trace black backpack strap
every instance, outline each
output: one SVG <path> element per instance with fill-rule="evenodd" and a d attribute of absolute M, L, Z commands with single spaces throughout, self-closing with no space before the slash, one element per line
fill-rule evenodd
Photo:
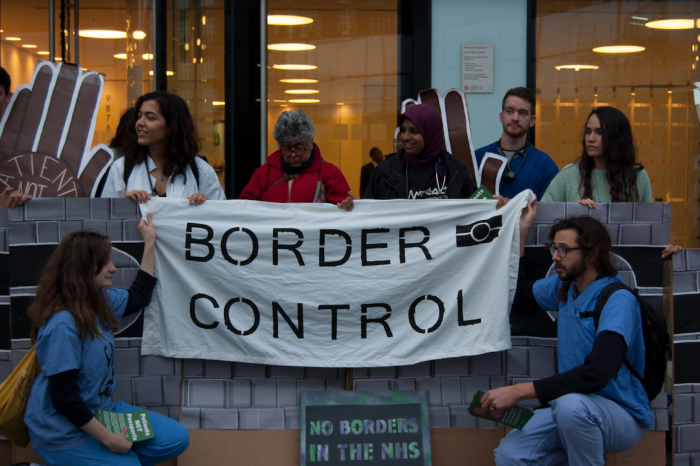
<path fill-rule="evenodd" d="M 133 170 L 134 166 L 134 164 L 125 157 L 124 158 L 124 167 L 123 180 L 125 184 L 126 185 Z"/>
<path fill-rule="evenodd" d="M 196 185 L 196 192 L 199 192 L 199 171 L 197 166 L 196 159 L 193 159 L 190 163 L 189 165 L 193 173 L 195 179 Z M 196 157 L 200 157 L 198 154 Z"/>
<path fill-rule="evenodd" d="M 108 167 L 104 174 L 101 178 L 98 184 L 98 186 L 95 193 L 95 198 L 100 198 L 107 180 L 113 163 L 108 166 Z"/>

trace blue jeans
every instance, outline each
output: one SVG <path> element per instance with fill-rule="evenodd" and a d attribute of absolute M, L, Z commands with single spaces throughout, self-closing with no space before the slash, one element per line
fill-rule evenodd
<path fill-rule="evenodd" d="M 154 466 L 169 459 L 176 457 L 185 451 L 189 445 L 189 437 L 187 429 L 178 422 L 149 410 L 148 414 L 155 436 L 151 439 L 134 443 L 131 450 L 125 454 L 113 453 L 97 440 L 91 437 L 87 442 L 67 450 L 53 451 L 47 451 L 35 448 L 36 453 L 40 456 L 51 466 L 67 465 L 84 466 L 112 466 L 133 465 Z M 140 409 L 119 401 L 114 407 L 115 412 L 130 412 Z"/>
<path fill-rule="evenodd" d="M 561 397 L 553 401 L 550 408 L 538 410 L 522 430 L 514 430 L 501 440 L 499 447 L 494 451 L 497 466 L 535 465 L 548 466 L 604 466 L 604 453 L 625 451 L 635 445 L 642 436 L 642 428 L 638 421 L 615 402 L 594 394 L 579 394 L 573 393 Z"/>

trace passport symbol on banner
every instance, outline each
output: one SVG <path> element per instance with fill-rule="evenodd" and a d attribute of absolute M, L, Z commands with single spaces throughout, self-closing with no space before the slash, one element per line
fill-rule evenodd
<path fill-rule="evenodd" d="M 474 246 L 480 244 L 492 242 L 497 237 L 502 226 L 502 216 L 497 216 L 484 221 L 480 221 L 464 226 L 456 225 L 456 243 L 457 247 L 465 247 Z"/>

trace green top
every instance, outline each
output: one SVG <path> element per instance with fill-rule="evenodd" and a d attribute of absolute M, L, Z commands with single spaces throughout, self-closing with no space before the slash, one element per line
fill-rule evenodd
<path fill-rule="evenodd" d="M 554 177 L 541 200 L 543 202 L 575 202 L 582 199 L 583 186 L 580 186 L 581 180 L 579 170 L 578 162 L 566 166 Z M 605 169 L 593 169 L 591 180 L 591 187 L 593 195 L 593 200 L 597 203 L 607 203 L 612 202 L 612 198 L 610 194 L 610 186 L 605 178 Z M 650 181 L 647 172 L 643 169 L 638 172 L 637 177 L 636 184 L 639 196 L 640 202 L 649 203 L 653 202 Z"/>

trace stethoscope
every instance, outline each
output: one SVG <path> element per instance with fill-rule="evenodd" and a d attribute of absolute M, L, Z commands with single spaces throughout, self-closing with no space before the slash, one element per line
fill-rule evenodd
<path fill-rule="evenodd" d="M 504 177 L 507 182 L 512 182 L 517 176 L 522 169 L 526 162 L 527 152 L 529 145 L 527 138 L 525 144 L 523 147 L 516 151 L 512 158 L 510 158 L 506 165 L 506 171 Z M 511 168 L 511 164 L 518 156 L 522 156 L 523 160 L 517 172 L 513 172 Z M 505 156 L 502 148 L 500 138 L 497 145 L 500 155 Z"/>
<path fill-rule="evenodd" d="M 445 188 L 447 175 L 446 172 L 446 166 L 442 161 L 440 156 L 435 163 L 435 175 L 437 187 L 439 192 L 442 193 L 443 189 Z M 409 194 L 408 171 L 408 163 L 406 163 L 405 170 L 406 199 L 410 199 Z M 442 172 L 443 182 L 441 187 L 438 176 L 438 166 L 442 167 Z"/>
<path fill-rule="evenodd" d="M 170 192 L 170 196 L 167 196 L 167 186 L 166 189 L 166 197 L 173 198 L 174 182 L 177 174 L 181 174 L 183 177 L 183 186 L 181 191 L 180 198 L 182 198 L 186 187 L 187 178 L 186 174 L 181 172 L 181 173 L 174 173 L 170 178 L 170 186 L 171 184 Z M 155 189 L 151 179 L 150 171 L 148 167 L 148 158 L 146 158 L 144 167 L 145 167 L 147 177 L 151 190 L 151 194 L 155 196 L 159 197 L 160 195 Z"/>

